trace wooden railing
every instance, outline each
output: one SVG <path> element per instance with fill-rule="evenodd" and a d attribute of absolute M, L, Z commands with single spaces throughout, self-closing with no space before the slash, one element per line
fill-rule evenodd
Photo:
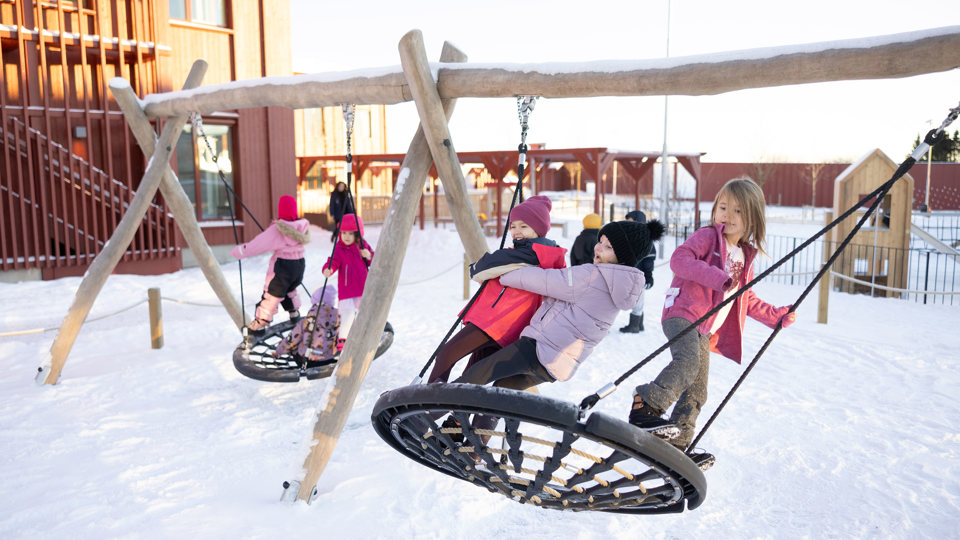
<path fill-rule="evenodd" d="M 110 238 L 134 194 L 131 189 L 72 153 L 37 130 L 29 127 L 15 117 L 9 116 L 6 125 L 0 126 L 2 149 L 0 157 L 0 267 L 2 271 L 89 265 Z M 160 205 L 152 204 L 136 236 L 122 259 L 126 262 L 158 259 L 178 256 L 172 217 Z"/>

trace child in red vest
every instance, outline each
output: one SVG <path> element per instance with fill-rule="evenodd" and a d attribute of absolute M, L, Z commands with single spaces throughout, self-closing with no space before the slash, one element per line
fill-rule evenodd
<path fill-rule="evenodd" d="M 476 281 L 487 281 L 483 290 L 463 317 L 464 327 L 446 342 L 437 354 L 435 365 L 428 378 L 428 382 L 448 382 L 453 365 L 466 355 L 476 353 L 469 364 L 517 340 L 520 334 L 542 302 L 542 295 L 502 285 L 499 276 L 507 265 L 517 268 L 525 266 L 538 266 L 542 268 L 564 268 L 566 250 L 545 237 L 550 228 L 551 200 L 544 196 L 532 196 L 512 209 L 509 218 L 513 247 L 485 254 L 471 266 L 471 276 Z M 493 268 L 499 269 L 496 277 L 484 273 Z"/>

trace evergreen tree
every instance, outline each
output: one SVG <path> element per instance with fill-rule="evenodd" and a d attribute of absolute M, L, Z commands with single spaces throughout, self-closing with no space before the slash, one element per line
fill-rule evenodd
<path fill-rule="evenodd" d="M 932 155 L 931 160 L 935 162 L 960 162 L 960 130 L 955 130 L 952 135 L 945 130 L 943 139 L 937 144 L 932 147 Z M 914 149 L 921 143 L 922 138 L 919 134 L 914 141 Z M 927 159 L 925 154 L 924 159 Z"/>

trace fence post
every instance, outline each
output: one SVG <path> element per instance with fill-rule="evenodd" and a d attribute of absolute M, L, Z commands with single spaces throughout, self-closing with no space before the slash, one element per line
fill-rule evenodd
<path fill-rule="evenodd" d="M 152 349 L 159 349 L 163 347 L 162 309 L 161 304 L 161 296 L 159 288 L 149 288 L 148 293 L 149 314 L 151 337 L 151 345 Z"/>
<path fill-rule="evenodd" d="M 832 273 L 830 269 L 827 269 L 820 282 L 819 287 L 819 296 L 817 322 L 821 324 L 827 324 L 828 318 L 828 299 L 830 290 L 832 286 Z M 825 263 L 829 257 L 829 240 L 824 237 L 823 260 Z M 833 219 L 833 211 L 827 210 L 825 214 L 825 219 L 826 223 L 830 223 Z"/>

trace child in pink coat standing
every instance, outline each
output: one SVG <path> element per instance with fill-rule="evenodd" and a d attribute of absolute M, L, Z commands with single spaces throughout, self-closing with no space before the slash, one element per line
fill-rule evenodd
<path fill-rule="evenodd" d="M 278 219 L 248 243 L 238 245 L 230 252 L 235 258 L 242 259 L 273 251 L 269 264 L 262 296 L 256 307 L 254 320 L 246 327 L 252 332 L 262 332 L 271 322 L 278 309 L 278 304 L 288 311 L 291 320 L 299 319 L 300 300 L 297 291 L 302 281 L 305 267 L 305 246 L 310 240 L 309 222 L 305 219 L 298 219 L 297 203 L 293 197 L 284 195 L 278 201 Z"/>
<path fill-rule="evenodd" d="M 664 302 L 662 326 L 667 338 L 672 339 L 753 279 L 753 262 L 765 239 L 765 204 L 762 189 L 749 178 L 737 178 L 726 183 L 716 196 L 712 212 L 713 225 L 701 228 L 675 250 L 670 262 L 674 277 Z M 751 289 L 694 329 L 689 331 L 670 347 L 672 360 L 653 381 L 635 387 L 633 406 L 629 417 L 630 423 L 664 438 L 683 451 L 691 442 L 696 420 L 707 397 L 709 354 L 712 349 L 740 364 L 742 351 L 742 334 L 747 315 L 772 328 L 779 323 L 785 328 L 795 321 L 795 313 L 789 311 L 790 306 L 775 307 L 759 299 Z M 695 460 L 699 464 L 712 462 L 713 456 L 700 452 Z M 662 418 L 664 410 L 676 403 L 669 420 Z"/>
<path fill-rule="evenodd" d="M 343 343 L 347 337 L 358 312 L 368 273 L 369 264 L 373 256 L 373 250 L 367 242 L 362 239 L 364 231 L 362 220 L 356 214 L 344 214 L 340 227 L 340 235 L 332 256 L 323 267 L 323 275 L 329 278 L 333 273 L 338 273 L 339 306 L 341 319 L 338 349 L 342 349 Z"/>

